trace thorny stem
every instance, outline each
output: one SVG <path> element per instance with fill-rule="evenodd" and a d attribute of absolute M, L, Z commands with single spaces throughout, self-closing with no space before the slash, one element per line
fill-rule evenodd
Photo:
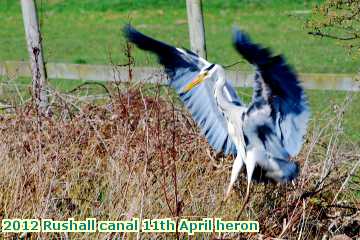
<path fill-rule="evenodd" d="M 173 103 L 172 104 L 172 121 L 174 125 L 173 124 L 172 133 L 172 156 L 173 164 L 172 162 L 173 168 L 173 182 L 175 190 L 175 203 L 176 215 L 177 219 L 176 221 L 176 225 L 178 225 L 179 218 L 181 210 L 181 205 L 179 204 L 178 197 L 177 179 L 176 164 L 176 145 L 175 147 L 176 142 L 175 117 L 175 107 Z M 177 239 L 181 239 L 180 238 L 177 226 L 176 229 L 176 233 Z"/>
<path fill-rule="evenodd" d="M 146 137 L 145 148 L 145 152 L 146 160 L 142 178 L 141 179 L 141 188 L 142 186 L 141 195 L 141 203 L 140 218 L 140 222 L 142 222 L 143 214 L 143 210 L 145 194 L 145 186 L 144 179 L 146 179 L 148 163 L 149 163 L 149 149 L 148 151 L 149 143 L 149 127 L 148 125 L 149 121 L 149 117 L 147 105 L 146 101 L 142 93 L 142 92 L 140 87 L 140 91 L 144 106 L 145 114 L 145 120 L 144 118 L 145 126 Z M 140 239 L 140 230 L 137 234 L 137 239 Z"/>
<path fill-rule="evenodd" d="M 166 174 L 164 158 L 163 153 L 161 137 L 160 138 L 161 130 L 160 111 L 160 107 L 157 103 L 157 129 L 158 147 L 160 152 L 161 168 L 162 166 L 163 175 L 162 173 L 163 178 L 162 189 L 163 187 L 164 196 L 169 210 L 173 216 L 175 215 L 173 210 L 170 205 L 170 201 L 166 190 Z"/>

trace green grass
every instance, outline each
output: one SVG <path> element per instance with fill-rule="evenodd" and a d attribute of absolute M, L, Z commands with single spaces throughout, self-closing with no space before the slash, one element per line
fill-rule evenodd
<path fill-rule="evenodd" d="M 122 26 L 130 21 L 136 27 L 145 33 L 175 45 L 189 47 L 187 19 L 185 1 L 169 0 L 144 0 L 140 1 L 120 0 L 104 0 L 100 1 L 90 0 L 79 1 L 75 0 L 38 0 L 39 15 L 42 29 L 46 62 L 95 63 L 109 64 L 111 58 L 115 63 L 123 63 L 127 61 L 123 51 L 125 43 L 120 30 Z M 226 65 L 238 61 L 240 57 L 233 48 L 231 42 L 231 31 L 233 25 L 238 25 L 251 34 L 253 39 L 270 47 L 277 53 L 283 53 L 298 72 L 314 72 L 353 73 L 359 70 L 359 60 L 348 55 L 340 43 L 330 39 L 321 39 L 308 35 L 304 25 L 310 14 L 291 14 L 292 10 L 310 10 L 317 1 L 302 1 L 278 0 L 268 1 L 252 0 L 232 1 L 212 0 L 204 2 L 204 15 L 205 19 L 208 54 L 208 60 Z M 0 32 L 0 61 L 27 59 L 26 45 L 19 1 L 7 0 L 2 0 L 0 7 L 0 21 L 2 25 Z M 137 65 L 155 64 L 154 58 L 138 50 L 133 51 Z M 243 63 L 233 68 L 242 69 L 248 69 L 247 65 Z"/>
<path fill-rule="evenodd" d="M 10 80 L 4 77 L 0 77 L 0 101 L 9 102 L 14 104 L 18 104 L 20 99 L 27 99 L 31 97 L 30 89 L 31 85 L 31 78 L 27 77 L 20 77 L 14 80 Z M 88 81 L 82 80 L 55 79 L 49 79 L 49 85 L 51 89 L 58 91 L 62 93 L 68 93 L 76 89 Z M 85 85 L 79 89 L 75 94 L 78 93 L 82 96 L 88 94 L 96 94 L 103 93 L 102 88 L 96 85 Z M 98 81 L 93 81 L 91 82 L 95 83 Z M 17 86 L 18 92 L 16 89 Z"/>

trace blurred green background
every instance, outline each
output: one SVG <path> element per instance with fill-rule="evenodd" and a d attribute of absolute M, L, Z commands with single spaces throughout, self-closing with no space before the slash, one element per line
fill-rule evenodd
<path fill-rule="evenodd" d="M 45 57 L 47 62 L 96 63 L 107 64 L 111 62 L 121 63 L 126 61 L 123 51 L 125 43 L 120 30 L 124 24 L 130 22 L 137 28 L 145 33 L 175 45 L 189 48 L 188 31 L 185 1 L 181 0 L 139 0 L 135 1 L 125 0 L 37 0 L 40 22 L 44 41 Z M 359 69 L 359 60 L 348 54 L 341 44 L 335 40 L 316 37 L 309 35 L 304 23 L 310 18 L 313 7 L 323 1 L 271 0 L 203 0 L 203 6 L 208 54 L 208 60 L 226 65 L 239 61 L 239 56 L 232 47 L 231 40 L 232 26 L 239 26 L 250 34 L 254 40 L 272 48 L 275 52 L 284 54 L 298 72 L 317 73 L 356 73 Z M 0 61 L 11 60 L 27 59 L 26 49 L 21 11 L 19 1 L 9 0 L 1 0 L 0 7 Z M 134 50 L 137 65 L 154 64 L 144 53 Z M 233 68 L 248 69 L 247 65 L 243 63 Z"/>

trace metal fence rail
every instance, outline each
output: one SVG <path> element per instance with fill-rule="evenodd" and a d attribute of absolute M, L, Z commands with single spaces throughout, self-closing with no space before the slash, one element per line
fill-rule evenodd
<path fill-rule="evenodd" d="M 118 81 L 123 82 L 128 81 L 128 67 L 119 67 L 108 65 L 73 64 L 62 63 L 47 63 L 48 78 L 53 79 L 84 80 L 91 81 Z M 360 78 L 359 74 L 324 74 L 300 73 L 299 77 L 302 81 L 305 88 L 310 89 L 333 90 L 360 91 L 360 83 L 356 79 Z M 156 83 L 165 84 L 167 79 L 162 69 L 154 67 L 134 67 L 132 70 L 133 81 L 139 81 L 147 83 Z M 8 76 L 9 78 L 26 77 L 31 77 L 31 71 L 29 62 L 7 61 L 5 62 L 0 62 L 0 76 Z M 253 73 L 240 71 L 227 70 L 226 73 L 229 80 L 237 87 L 251 87 L 253 80 Z"/>

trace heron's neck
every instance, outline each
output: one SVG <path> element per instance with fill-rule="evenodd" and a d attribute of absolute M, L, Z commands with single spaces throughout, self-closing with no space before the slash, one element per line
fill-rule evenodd
<path fill-rule="evenodd" d="M 232 104 L 224 94 L 224 87 L 226 82 L 225 80 L 225 76 L 219 76 L 219 77 L 215 84 L 214 91 L 215 94 L 214 94 L 219 107 L 223 110 L 225 110 L 231 108 Z"/>

